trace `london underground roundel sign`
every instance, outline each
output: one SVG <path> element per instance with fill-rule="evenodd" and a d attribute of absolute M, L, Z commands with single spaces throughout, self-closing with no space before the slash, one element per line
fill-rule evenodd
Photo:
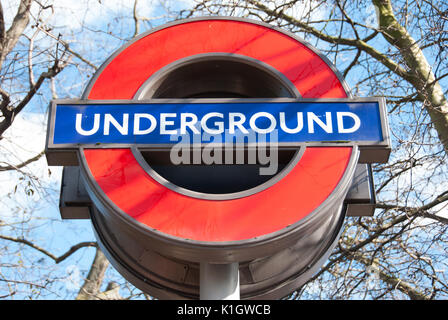
<path fill-rule="evenodd" d="M 140 282 L 148 253 L 194 263 L 205 261 L 216 263 L 244 262 L 251 275 L 247 285 L 251 297 L 250 280 L 256 285 L 276 276 L 263 269 L 263 258 L 267 268 L 276 255 L 297 250 L 305 262 L 289 261 L 298 267 L 284 266 L 282 270 L 286 276 L 274 283 L 293 281 L 304 270 L 318 264 L 336 242 L 344 215 L 344 199 L 351 184 L 357 163 L 386 162 L 390 149 L 383 98 L 352 99 L 344 82 L 330 63 L 311 46 L 289 34 L 263 23 L 233 18 L 202 18 L 171 23 L 139 36 L 113 54 L 99 69 L 80 100 L 57 100 L 52 102 L 46 155 L 50 164 L 78 164 L 95 207 L 91 215 L 98 237 L 110 259 L 130 278 Z M 160 276 L 145 280 L 151 288 L 167 286 Z M 172 288 L 174 296 L 183 296 L 178 284 Z M 274 291 L 272 283 L 262 290 Z M 256 164 L 247 162 L 253 156 Z"/>

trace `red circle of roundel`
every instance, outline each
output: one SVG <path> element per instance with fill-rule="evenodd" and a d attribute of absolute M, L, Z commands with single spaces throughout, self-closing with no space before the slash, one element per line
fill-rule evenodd
<path fill-rule="evenodd" d="M 347 168 L 352 152 L 352 147 L 308 147 L 295 167 L 280 181 L 267 189 L 243 198 L 228 200 L 207 200 L 188 197 L 166 188 L 149 176 L 136 160 L 130 149 L 84 149 L 84 155 L 88 168 L 104 195 L 126 214 L 143 224 L 170 236 L 199 241 L 221 242 L 243 240 L 263 236 L 283 229 L 301 220 L 322 204 L 337 186 Z M 194 55 L 208 53 L 233 53 L 257 59 L 280 71 L 292 82 L 304 98 L 343 98 L 348 96 L 336 74 L 318 54 L 296 39 L 284 33 L 264 25 L 237 20 L 207 19 L 174 24 L 146 35 L 124 48 L 100 72 L 87 95 L 87 99 L 131 99 L 144 82 L 155 72 L 177 60 Z"/>

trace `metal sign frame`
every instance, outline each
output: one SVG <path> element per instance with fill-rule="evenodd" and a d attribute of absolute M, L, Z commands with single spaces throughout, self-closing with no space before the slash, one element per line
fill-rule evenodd
<path fill-rule="evenodd" d="M 129 148 L 137 146 L 139 150 L 165 150 L 172 147 L 174 143 L 172 144 L 144 144 L 114 143 L 97 143 L 91 144 L 75 143 L 57 144 L 53 143 L 55 136 L 56 108 L 66 105 L 124 105 L 161 104 L 165 105 L 186 104 L 226 104 L 230 103 L 243 104 L 270 103 L 325 103 L 330 105 L 337 103 L 365 103 L 374 102 L 378 103 L 381 129 L 382 141 L 332 141 L 324 142 L 320 141 L 300 142 L 280 142 L 275 144 L 281 149 L 296 149 L 300 147 L 325 146 L 349 146 L 358 145 L 361 153 L 360 158 L 360 163 L 386 163 L 390 153 L 390 139 L 388 129 L 387 113 L 384 98 L 369 97 L 371 98 L 342 98 L 336 99 L 332 98 L 302 99 L 283 98 L 265 99 L 250 98 L 246 99 L 225 98 L 221 99 L 162 99 L 140 100 L 89 100 L 65 99 L 53 100 L 50 105 L 49 120 L 48 119 L 49 127 L 46 145 L 46 154 L 50 164 L 66 164 L 67 154 L 73 161 L 72 165 L 77 165 L 76 158 L 76 153 L 80 147 L 87 148 Z M 256 148 L 257 144 L 245 144 L 243 145 L 233 145 L 237 148 Z M 225 143 L 221 144 L 207 143 L 208 146 L 225 146 Z M 195 147 L 194 143 L 191 147 Z"/>

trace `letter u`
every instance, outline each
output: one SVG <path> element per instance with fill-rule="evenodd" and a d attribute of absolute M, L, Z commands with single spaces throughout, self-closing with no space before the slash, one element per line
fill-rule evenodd
<path fill-rule="evenodd" d="M 288 128 L 286 125 L 286 121 L 285 112 L 280 112 L 280 126 L 283 131 L 290 134 L 294 134 L 300 132 L 303 128 L 303 113 L 301 112 L 297 112 L 297 124 L 296 128 L 292 129 Z"/>
<path fill-rule="evenodd" d="M 82 125 L 81 125 L 83 114 L 79 113 L 77 114 L 76 115 L 76 123 L 75 128 L 78 133 L 84 136 L 89 136 L 94 134 L 98 131 L 100 124 L 100 114 L 94 114 L 94 121 L 93 128 L 89 130 L 86 130 L 82 129 Z"/>

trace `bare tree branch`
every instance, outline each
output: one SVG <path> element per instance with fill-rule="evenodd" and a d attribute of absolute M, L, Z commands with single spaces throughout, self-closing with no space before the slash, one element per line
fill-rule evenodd
<path fill-rule="evenodd" d="M 253 0 L 248 0 L 248 2 L 254 5 L 259 9 L 268 14 L 280 19 L 282 19 L 296 26 L 320 39 L 333 44 L 340 44 L 354 47 L 367 53 L 380 62 L 390 70 L 405 79 L 410 80 L 412 79 L 412 75 L 398 64 L 368 44 L 364 40 L 358 39 L 351 39 L 332 36 L 324 33 L 314 28 L 309 25 L 298 20 L 282 12 L 278 12 L 270 9 L 259 1 Z"/>
<path fill-rule="evenodd" d="M 0 166 L 0 172 L 2 171 L 17 170 L 28 165 L 29 164 L 38 160 L 45 154 L 45 150 L 43 150 L 35 156 L 19 164 L 15 165 Z"/>
<path fill-rule="evenodd" d="M 56 59 L 51 67 L 47 71 L 42 73 L 39 77 L 34 86 L 31 87 L 23 99 L 19 102 L 17 106 L 13 108 L 9 105 L 3 105 L 3 101 L 0 109 L 1 113 L 2 111 L 3 119 L 0 123 L 0 136 L 11 126 L 14 120 L 15 116 L 21 112 L 39 89 L 45 80 L 53 77 L 63 70 L 63 68 L 67 65 L 68 61 L 61 61 L 58 59 Z"/>
<path fill-rule="evenodd" d="M 85 58 L 80 54 L 76 52 L 70 48 L 70 44 L 62 39 L 60 35 L 56 36 L 44 28 L 40 25 L 37 25 L 37 28 L 55 40 L 64 47 L 65 50 L 81 61 L 88 65 L 96 71 L 98 67 L 90 61 Z"/>
<path fill-rule="evenodd" d="M 413 300 L 428 300 L 431 298 L 412 287 L 414 286 L 401 279 L 397 278 L 381 269 L 377 266 L 374 267 L 380 279 L 390 285 L 394 289 L 399 290 L 409 296 Z M 353 254 L 351 257 L 365 265 L 366 267 L 371 266 L 371 262 L 367 259 L 361 255 L 357 254 Z"/>
<path fill-rule="evenodd" d="M 85 247 L 97 247 L 97 246 L 96 242 L 82 242 L 77 244 L 73 246 L 66 252 L 60 256 L 56 256 L 48 251 L 36 245 L 32 242 L 26 239 L 22 238 L 16 238 L 8 236 L 0 235 L 0 239 L 2 239 L 18 243 L 21 243 L 27 245 L 27 246 L 39 251 L 56 262 L 57 264 L 61 262 L 67 258 L 72 254 L 78 250 Z"/>
<path fill-rule="evenodd" d="M 133 12 L 134 26 L 134 32 L 133 37 L 137 36 L 140 32 L 140 28 L 139 23 L 140 19 L 138 15 L 137 10 L 138 0 L 134 0 Z"/>

